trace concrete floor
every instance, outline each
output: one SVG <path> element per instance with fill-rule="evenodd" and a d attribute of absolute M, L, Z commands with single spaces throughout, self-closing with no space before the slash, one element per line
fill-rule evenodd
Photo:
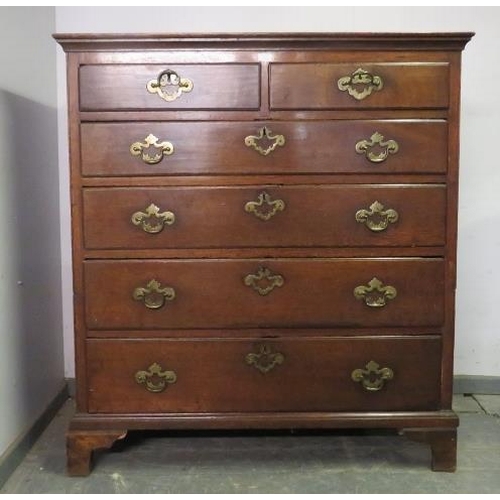
<path fill-rule="evenodd" d="M 458 444 L 458 469 L 454 474 L 430 472 L 430 451 L 428 446 L 410 441 L 405 438 L 382 432 L 336 432 L 328 434 L 290 434 L 246 435 L 235 433 L 228 435 L 215 434 L 131 433 L 124 444 L 109 452 L 98 454 L 93 473 L 85 478 L 70 478 L 65 475 L 64 433 L 74 409 L 72 401 L 68 401 L 17 469 L 5 484 L 0 493 L 262 493 L 500 493 L 500 396 L 456 396 L 453 405 L 460 417 Z"/>

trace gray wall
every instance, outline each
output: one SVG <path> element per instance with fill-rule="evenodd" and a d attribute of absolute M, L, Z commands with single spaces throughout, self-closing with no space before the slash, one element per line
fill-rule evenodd
<path fill-rule="evenodd" d="M 51 7 L 34 8 L 2 7 L 0 11 L 0 463 L 10 446 L 30 428 L 64 385 L 64 367 L 62 337 L 62 325 L 58 172 L 56 65 L 56 46 L 50 35 L 55 29 L 55 9 Z"/>

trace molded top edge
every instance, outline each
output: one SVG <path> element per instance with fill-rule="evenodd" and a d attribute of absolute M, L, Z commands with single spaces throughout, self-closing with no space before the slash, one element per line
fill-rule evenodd
<path fill-rule="evenodd" d="M 66 52 L 77 51 L 129 50 L 177 48 L 259 48 L 278 49 L 283 48 L 352 49 L 375 50 L 385 49 L 400 50 L 462 50 L 470 39 L 474 36 L 473 32 L 406 33 L 374 33 L 368 32 L 354 33 L 297 32 L 293 33 L 150 33 L 118 33 L 60 33 L 52 35 Z"/>

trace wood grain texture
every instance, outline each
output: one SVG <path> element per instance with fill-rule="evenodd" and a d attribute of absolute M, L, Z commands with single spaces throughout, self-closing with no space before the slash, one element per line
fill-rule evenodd
<path fill-rule="evenodd" d="M 315 327 L 440 326 L 443 321 L 444 284 L 442 259 L 326 259 L 194 260 L 94 261 L 84 263 L 86 290 L 86 322 L 89 329 L 140 328 L 170 329 L 185 328 L 202 328 L 208 325 L 214 328 Z M 367 284 L 374 277 L 396 288 L 398 296 L 384 307 L 370 307 L 354 297 L 354 287 Z M 132 294 L 136 288 L 143 287 L 152 279 L 176 290 L 176 298 L 160 309 L 154 310 L 146 308 L 142 302 L 133 299 Z M 263 297 L 243 281 L 247 275 L 256 274 L 261 266 L 268 268 L 272 274 L 283 276 L 284 283 Z M 271 283 L 265 279 L 258 283 L 263 289 Z"/>
<path fill-rule="evenodd" d="M 70 429 L 67 434 L 66 443 L 67 441 L 67 473 L 71 476 L 85 476 L 91 473 L 92 459 L 93 452 L 97 450 L 108 449 L 118 440 L 124 438 L 127 433 L 127 430 L 112 430 L 82 431 Z"/>
<path fill-rule="evenodd" d="M 376 63 L 363 63 L 361 68 L 371 75 L 381 77 L 384 87 L 361 100 L 357 100 L 346 92 L 339 89 L 337 83 L 340 78 L 352 76 L 350 75 L 361 67 L 354 64 L 276 64 L 271 64 L 270 75 L 270 109 L 310 109 L 323 108 L 327 109 L 346 108 L 362 109 L 369 108 L 447 108 L 449 103 L 448 92 L 448 64 L 420 64 L 404 65 Z M 360 93 L 364 88 L 358 85 Z"/>
<path fill-rule="evenodd" d="M 439 411 L 395 412 L 377 412 L 373 411 L 353 412 L 244 412 L 214 412 L 190 413 L 172 412 L 160 414 L 145 413 L 137 414 L 116 413 L 112 414 L 76 414 L 72 421 L 71 426 L 80 430 L 113 429 L 119 424 L 129 429 L 287 429 L 315 429 L 390 428 L 394 429 L 410 427 L 427 428 L 444 428 L 455 429 L 458 425 L 458 419 L 456 414 L 450 410 L 437 410 Z"/>
<path fill-rule="evenodd" d="M 80 81 L 80 106 L 82 110 L 149 109 L 217 109 L 221 108 L 238 109 L 258 109 L 260 105 L 260 65 L 229 64 L 225 65 L 172 65 L 167 59 L 162 65 L 94 65 L 81 66 L 79 75 Z M 173 101 L 167 102 L 156 94 L 151 94 L 146 87 L 148 82 L 157 78 L 161 72 L 168 69 L 173 70 L 182 78 L 187 78 L 193 82 L 193 89 L 187 93 L 183 93 Z"/>
<path fill-rule="evenodd" d="M 402 51 L 460 51 L 475 34 L 471 32 L 394 33 L 378 33 L 374 32 L 358 33 L 303 32 L 299 33 L 154 33 L 81 34 L 69 33 L 54 34 L 54 37 L 66 51 L 122 51 L 157 49 L 201 49 L 208 50 L 216 48 L 261 50 L 270 49 L 285 49 L 297 51 L 303 50 L 324 49 L 337 52 L 360 50 L 368 52 L 375 52 L 383 50 Z"/>
<path fill-rule="evenodd" d="M 456 429 L 445 428 L 427 429 L 403 429 L 401 433 L 410 439 L 410 440 L 429 444 L 431 448 L 432 458 L 431 467 L 433 471 L 448 472 L 455 472 L 457 463 L 457 433 Z"/>
<path fill-rule="evenodd" d="M 268 247 L 369 247 L 438 246 L 444 244 L 446 191 L 443 185 L 380 185 L 356 186 L 276 186 L 181 188 L 109 188 L 84 190 L 84 224 L 85 246 L 90 249 L 236 248 Z M 175 214 L 175 222 L 156 234 L 149 233 L 131 222 L 131 216 L 138 211 L 144 212 L 153 203 L 163 212 L 169 211 Z M 382 203 L 386 209 L 397 210 L 398 220 L 382 231 L 373 231 L 354 217 L 359 210 L 368 210 L 375 201 Z M 249 205 L 262 216 L 268 215 L 280 200 L 284 207 L 265 221 L 244 208 L 249 203 L 258 203 L 263 192 L 270 196 L 270 201 L 259 206 Z M 158 220 L 152 217 L 152 223 Z"/>
<path fill-rule="evenodd" d="M 271 122 L 267 121 L 247 122 L 148 122 L 111 124 L 85 123 L 81 125 L 82 143 L 82 175 L 87 176 L 193 175 L 282 174 L 348 173 L 353 174 L 409 174 L 422 173 L 437 174 L 447 172 L 447 125 L 443 120 L 427 121 L 412 120 L 396 121 L 387 120 L 371 121 L 317 121 Z M 134 142 L 143 142 L 150 133 L 160 140 L 172 143 L 175 152 L 154 165 L 144 163 L 140 156 L 132 156 L 129 149 Z M 365 154 L 356 153 L 356 145 L 359 141 L 369 140 L 375 132 L 382 134 L 386 140 L 396 140 L 400 150 L 379 164 L 368 160 Z M 274 135 L 284 135 L 286 143 L 265 156 L 245 144 L 246 136 L 257 136 L 261 127 L 268 127 Z M 151 156 L 159 151 L 151 146 L 147 151 Z M 269 144 L 262 142 L 264 149 Z"/>
<path fill-rule="evenodd" d="M 338 339 L 253 340 L 171 340 L 159 341 L 123 340 L 89 340 L 87 347 L 89 354 L 89 412 L 112 412 L 141 413 L 145 407 L 151 412 L 207 412 L 310 411 L 360 411 L 435 410 L 439 407 L 440 338 L 356 339 Z M 369 392 L 351 378 L 353 370 L 364 367 L 372 359 L 382 367 L 390 367 L 395 375 L 379 391 Z M 178 379 L 162 392 L 152 393 L 135 380 L 135 372 L 146 369 L 156 361 L 163 369 L 175 371 Z M 248 353 L 258 353 L 261 345 L 269 346 L 271 353 L 282 353 L 284 360 L 265 374 L 246 362 Z"/>
<path fill-rule="evenodd" d="M 460 83 L 460 54 L 472 33 L 384 34 L 298 34 L 231 34 L 55 35 L 68 54 L 68 71 L 77 396 L 77 414 L 71 424 L 68 445 L 69 473 L 88 473 L 92 449 L 108 446 L 127 429 L 177 429 L 386 427 L 398 429 L 431 445 L 434 470 L 453 470 L 456 459 L 456 415 L 451 411 L 456 261 Z M 168 103 L 146 91 L 146 83 L 167 68 L 193 80 L 193 90 Z M 359 369 L 372 360 L 391 365 L 396 376 L 379 391 L 369 394 L 349 378 L 354 363 Z M 131 214 L 153 203 L 176 214 L 175 223 L 156 235 L 147 235 L 130 223 Z M 360 68 L 382 77 L 384 88 L 359 101 L 338 89 L 337 81 Z M 156 361 L 176 370 L 179 379 L 160 394 L 152 394 L 134 380 L 134 374 Z M 354 213 L 376 201 L 399 212 L 399 220 L 377 235 L 355 221 Z M 174 153 L 153 166 L 130 154 L 130 145 L 150 134 L 174 144 Z M 397 296 L 384 307 L 372 308 L 354 297 L 353 289 L 376 277 L 397 289 Z M 131 293 L 152 279 L 175 288 L 176 297 L 160 309 L 150 310 Z M 375 164 L 354 150 L 357 142 L 370 139 L 375 132 L 398 142 L 398 152 Z M 264 342 L 283 353 L 286 361 L 264 375 L 243 360 Z M 265 157 L 244 145 L 245 136 L 257 135 L 262 126 L 285 136 L 285 143 Z M 280 198 L 287 207 L 264 223 L 243 208 L 265 190 L 273 199 Z M 284 278 L 281 286 L 262 296 L 244 282 L 245 276 L 256 273 L 261 265 Z"/>

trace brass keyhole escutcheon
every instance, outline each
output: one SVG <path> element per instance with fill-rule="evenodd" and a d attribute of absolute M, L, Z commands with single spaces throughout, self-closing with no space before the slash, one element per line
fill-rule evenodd
<path fill-rule="evenodd" d="M 268 155 L 275 150 L 279 146 L 281 147 L 285 145 L 285 139 L 284 135 L 279 134 L 273 135 L 272 131 L 268 128 L 264 126 L 258 131 L 258 135 L 250 135 L 246 137 L 244 141 L 246 146 L 252 148 L 260 154 L 264 156 Z"/>
<path fill-rule="evenodd" d="M 248 274 L 244 279 L 244 284 L 249 287 L 250 287 L 262 296 L 265 296 L 272 292 L 277 287 L 282 287 L 285 283 L 283 276 L 274 273 L 268 268 L 261 266 L 255 274 Z"/>
<path fill-rule="evenodd" d="M 146 86 L 149 93 L 156 94 L 167 102 L 171 102 L 179 98 L 182 94 L 191 92 L 194 86 L 193 82 L 187 78 L 181 78 L 178 73 L 170 69 L 166 69 L 159 74 L 157 78 L 149 81 Z"/>
<path fill-rule="evenodd" d="M 272 352 L 271 347 L 265 344 L 258 346 L 258 353 L 249 353 L 245 356 L 245 360 L 248 365 L 253 366 L 262 373 L 267 373 L 277 366 L 283 364 L 285 360 L 285 358 L 283 354 L 279 352 Z"/>
<path fill-rule="evenodd" d="M 273 200 L 267 192 L 263 191 L 258 196 L 256 201 L 250 201 L 245 204 L 244 208 L 247 213 L 252 213 L 254 216 L 263 221 L 268 221 L 279 212 L 284 211 L 286 206 L 284 201 L 280 199 Z"/>
<path fill-rule="evenodd" d="M 350 75 L 339 78 L 337 84 L 339 90 L 348 92 L 348 94 L 358 101 L 362 100 L 371 95 L 373 91 L 380 91 L 383 87 L 383 81 L 381 77 L 370 73 L 362 68 L 359 68 Z"/>

